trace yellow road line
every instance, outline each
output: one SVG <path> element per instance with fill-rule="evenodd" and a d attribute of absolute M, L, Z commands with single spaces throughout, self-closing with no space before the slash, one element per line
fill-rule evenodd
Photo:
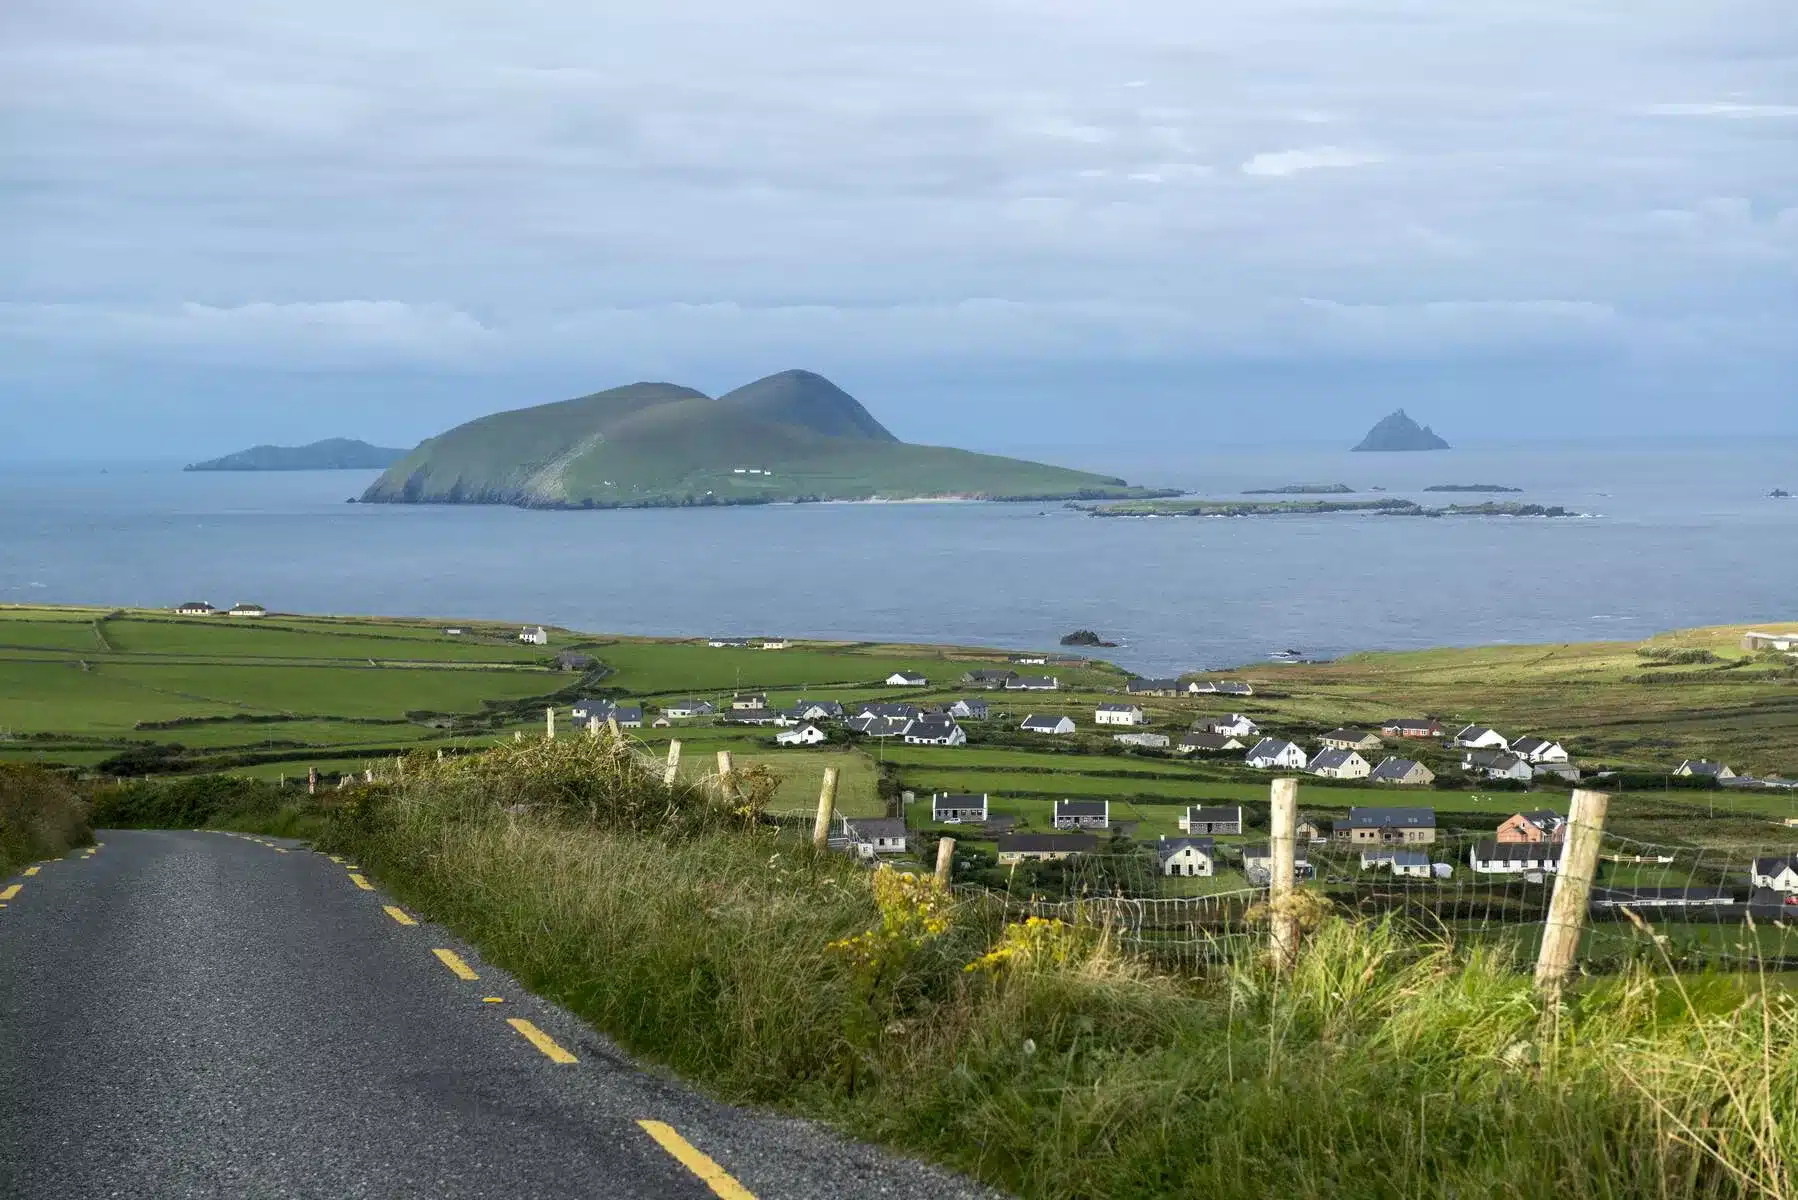
<path fill-rule="evenodd" d="M 702 1181 L 722 1200 L 756 1200 L 753 1194 L 709 1157 L 688 1142 L 670 1126 L 662 1122 L 650 1120 L 640 1120 L 636 1123 L 657 1142 L 662 1148 Z"/>
<path fill-rule="evenodd" d="M 334 855 L 327 856 L 331 862 L 338 865 L 344 865 L 344 861 L 341 857 Z"/>
<path fill-rule="evenodd" d="M 483 997 L 483 1003 L 503 1003 L 503 998 L 496 996 Z"/>
<path fill-rule="evenodd" d="M 0 901 L 10 901 L 19 894 L 23 885 L 19 884 L 14 884 L 0 890 Z"/>
<path fill-rule="evenodd" d="M 417 926 L 417 921 L 399 907 L 387 904 L 383 909 L 394 921 L 403 926 Z"/>
<path fill-rule="evenodd" d="M 433 950 L 434 955 L 453 973 L 458 977 L 466 981 L 473 981 L 478 980 L 479 976 L 461 957 L 451 950 L 443 948 L 438 948 Z"/>
<path fill-rule="evenodd" d="M 279 853 L 288 853 L 289 851 L 285 848 L 278 847 L 274 847 L 275 851 Z"/>
<path fill-rule="evenodd" d="M 353 872 L 349 874 L 349 879 L 354 883 L 356 887 L 362 890 L 375 890 L 373 886 L 365 877 L 360 874 Z"/>
<path fill-rule="evenodd" d="M 41 868 L 35 865 L 25 869 L 22 874 L 26 877 L 32 877 L 37 875 Z"/>
<path fill-rule="evenodd" d="M 564 1049 L 530 1021 L 520 1018 L 509 1018 L 508 1023 L 547 1057 L 558 1064 L 572 1064 L 578 1061 L 575 1056 Z"/>

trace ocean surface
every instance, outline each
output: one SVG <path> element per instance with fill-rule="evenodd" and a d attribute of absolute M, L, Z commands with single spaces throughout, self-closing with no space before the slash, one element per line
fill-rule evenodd
<path fill-rule="evenodd" d="M 1360 515 L 1102 520 L 1052 504 L 913 503 L 582 512 L 344 504 L 375 478 L 375 472 L 183 473 L 173 465 L 0 466 L 0 601 L 170 606 L 186 600 L 254 601 L 282 611 L 490 618 L 636 635 L 790 635 L 1048 648 L 1073 628 L 1090 628 L 1121 644 L 1105 656 L 1148 673 L 1257 662 L 1286 647 L 1320 659 L 1358 650 L 1642 637 L 1666 628 L 1731 622 L 1798 622 L 1798 501 L 1768 498 L 1774 486 L 1798 493 L 1798 442 L 1684 445 L 1491 447 L 1432 454 L 1366 455 L 1327 450 L 1244 450 L 1086 462 L 1064 450 L 1059 460 L 1218 497 L 1299 482 L 1342 483 L 1437 503 L 1488 497 L 1421 494 L 1430 483 L 1494 483 L 1526 489 L 1497 499 L 1562 505 L 1586 515 L 1572 519 L 1462 518 L 1436 520 Z"/>

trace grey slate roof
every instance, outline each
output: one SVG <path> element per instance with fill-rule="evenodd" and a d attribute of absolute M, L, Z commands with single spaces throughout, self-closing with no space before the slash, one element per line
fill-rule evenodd
<path fill-rule="evenodd" d="M 1436 823 L 1434 809 L 1429 807 L 1351 807 L 1348 819 L 1340 824 L 1350 828 L 1433 828 Z"/>
<path fill-rule="evenodd" d="M 894 838 L 902 840 L 907 836 L 907 829 L 903 819 L 895 818 L 853 818 L 845 820 L 845 831 L 852 840 L 861 841 L 872 841 L 877 839 Z"/>
<path fill-rule="evenodd" d="M 1200 851 L 1208 857 L 1215 858 L 1215 843 L 1211 837 L 1173 836 L 1163 835 L 1155 845 L 1158 858 L 1164 861 L 1183 849 L 1190 847 Z"/>
<path fill-rule="evenodd" d="M 1351 757 L 1358 753 L 1353 750 L 1328 749 L 1319 752 L 1310 759 L 1309 765 L 1312 770 L 1339 769 L 1347 763 Z"/>
<path fill-rule="evenodd" d="M 1396 758 L 1388 758 L 1375 767 L 1368 778 L 1375 780 L 1386 779 L 1402 780 L 1418 765 L 1415 760 Z"/>
<path fill-rule="evenodd" d="M 1046 852 L 1063 851 L 1079 853 L 1090 853 L 1098 847 L 1098 838 L 1091 834 L 1067 833 L 1045 834 L 1017 833 L 1001 835 L 997 840 L 997 848 L 1000 853 L 1013 852 Z"/>
<path fill-rule="evenodd" d="M 1053 815 L 1057 817 L 1068 816 L 1074 817 L 1085 816 L 1105 816 L 1108 811 L 1107 802 L 1083 800 L 1063 799 L 1054 802 Z"/>

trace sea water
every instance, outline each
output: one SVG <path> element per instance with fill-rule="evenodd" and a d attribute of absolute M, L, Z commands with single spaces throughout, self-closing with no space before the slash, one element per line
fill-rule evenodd
<path fill-rule="evenodd" d="M 1174 458 L 1072 463 L 1221 498 L 1297 482 L 1344 484 L 1434 504 L 1492 499 L 1566 506 L 1583 517 L 1426 519 L 1355 514 L 1237 518 L 1097 519 L 1055 503 L 827 504 L 668 510 L 530 511 L 503 507 L 352 505 L 374 472 L 183 473 L 171 465 L 8 467 L 0 475 L 0 601 L 169 606 L 188 600 L 261 603 L 275 610 L 491 619 L 651 636 L 756 635 L 1052 647 L 1063 633 L 1085 627 L 1121 644 L 1104 655 L 1148 674 L 1269 660 L 1275 650 L 1324 659 L 1356 650 L 1643 637 L 1663 629 L 1714 623 L 1798 621 L 1798 501 L 1768 498 L 1774 486 L 1798 493 L 1798 442 L 1669 446 L 1499 446 L 1434 454 L 1369 455 L 1319 450 L 1223 450 Z M 1419 490 L 1434 483 L 1491 483 L 1524 488 L 1518 496 L 1430 495 Z"/>

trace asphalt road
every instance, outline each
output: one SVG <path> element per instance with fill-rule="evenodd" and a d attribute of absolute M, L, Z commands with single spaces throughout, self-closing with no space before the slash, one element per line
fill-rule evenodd
<path fill-rule="evenodd" d="M 0 881 L 0 1198 L 95 1197 L 645 1198 L 679 1200 L 896 1197 L 946 1199 L 991 1195 L 955 1176 L 839 1137 L 814 1124 L 723 1106 L 642 1069 L 574 1017 L 531 996 L 447 933 L 408 914 L 341 864 L 291 843 L 215 832 L 102 832 L 99 847 Z"/>

